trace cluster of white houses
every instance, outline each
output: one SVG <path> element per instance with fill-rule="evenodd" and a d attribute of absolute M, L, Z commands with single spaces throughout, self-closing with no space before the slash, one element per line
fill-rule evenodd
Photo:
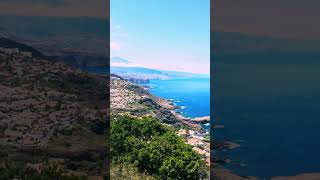
<path fill-rule="evenodd" d="M 209 136 L 209 132 L 203 132 L 186 129 L 181 129 L 176 133 L 181 137 L 182 137 L 186 139 L 186 143 L 191 145 L 196 152 L 202 156 L 208 165 L 210 164 L 210 145 L 209 143 L 205 141 L 205 136 Z"/>

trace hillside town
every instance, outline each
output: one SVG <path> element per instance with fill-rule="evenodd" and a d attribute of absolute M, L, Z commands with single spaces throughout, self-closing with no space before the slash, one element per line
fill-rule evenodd
<path fill-rule="evenodd" d="M 107 84 L 105 77 L 98 77 L 83 73 L 68 66 L 62 63 L 54 63 L 46 60 L 33 57 L 31 52 L 24 52 L 14 48 L 0 48 L 0 130 L 0 147 L 5 150 L 1 152 L 1 162 L 6 159 L 24 164 L 28 164 L 32 167 L 40 163 L 43 154 L 49 154 L 49 160 L 59 158 L 63 160 L 65 167 L 73 165 L 73 173 L 79 171 L 90 175 L 101 174 L 103 166 L 98 166 L 96 161 L 89 161 L 85 164 L 81 164 L 74 159 L 84 153 L 102 157 L 105 156 L 104 136 L 106 129 L 106 119 L 107 111 L 105 103 Z M 31 153 L 38 150 L 38 156 Z M 32 161 L 27 160 L 34 156 Z M 87 85 L 94 87 L 90 89 Z"/>
<path fill-rule="evenodd" d="M 77 156 L 84 152 L 98 153 L 104 150 L 104 129 L 106 114 L 106 105 L 103 100 L 107 97 L 105 91 L 107 82 L 105 77 L 97 77 L 74 69 L 62 63 L 56 63 L 33 57 L 31 52 L 18 51 L 20 49 L 0 48 L 0 65 L 2 70 L 0 74 L 0 126 L 1 130 L 0 139 L 0 146 L 5 147 L 11 151 L 17 152 L 23 149 L 39 149 L 52 153 L 56 157 L 64 153 L 63 161 L 70 161 L 68 157 Z M 209 166 L 210 160 L 210 154 L 209 133 L 202 128 L 202 123 L 210 121 L 209 117 L 192 119 L 184 117 L 175 111 L 177 107 L 170 101 L 150 94 L 148 88 L 135 84 L 115 75 L 111 75 L 110 82 L 110 98 L 111 112 L 127 114 L 134 116 L 151 116 L 155 117 L 165 124 L 176 128 L 178 135 L 184 138 L 186 143 L 191 145 L 196 152 L 201 155 Z M 94 167 L 96 162 L 92 162 L 85 165 L 88 169 Z M 36 166 L 37 162 L 32 163 L 28 162 L 31 167 Z M 96 87 L 91 91 L 86 87 Z M 85 83 L 78 85 L 79 80 Z M 93 174 L 95 172 L 87 172 Z"/>

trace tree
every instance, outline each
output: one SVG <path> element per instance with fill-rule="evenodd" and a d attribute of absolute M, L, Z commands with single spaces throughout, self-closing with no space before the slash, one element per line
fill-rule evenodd
<path fill-rule="evenodd" d="M 135 167 L 137 167 L 140 172 L 145 172 L 161 179 L 200 179 L 206 176 L 205 166 L 203 161 L 197 153 L 193 151 L 191 146 L 184 143 L 183 139 L 176 135 L 174 129 L 163 125 L 157 120 L 151 117 L 135 118 L 127 116 L 113 116 L 111 124 L 111 150 L 112 162 L 116 164 L 121 164 L 126 163 L 131 164 Z"/>

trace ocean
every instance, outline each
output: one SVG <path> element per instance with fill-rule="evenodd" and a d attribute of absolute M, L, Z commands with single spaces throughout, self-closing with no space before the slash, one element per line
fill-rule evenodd
<path fill-rule="evenodd" d="M 182 108 L 178 110 L 176 110 L 186 117 L 192 117 L 190 118 L 208 116 L 210 115 L 210 78 L 189 78 L 187 79 L 180 79 L 158 80 L 152 80 L 148 83 L 143 84 L 151 87 L 150 92 L 155 95 L 163 98 L 173 100 L 174 104 Z"/>
<path fill-rule="evenodd" d="M 221 151 L 217 150 L 214 155 L 219 158 L 232 160 L 225 167 L 240 175 L 249 176 L 254 176 L 264 179 L 269 179 L 276 176 L 292 176 L 303 173 L 320 173 L 320 158 L 319 154 L 320 150 L 319 132 L 320 126 L 320 70 L 319 72 L 320 63 L 312 59 L 305 58 L 299 61 L 293 61 L 291 56 L 283 60 L 266 59 L 265 61 L 250 61 L 237 56 L 234 61 L 219 61 L 215 62 L 215 72 L 216 76 L 213 101 L 215 124 L 224 126 L 224 128 L 213 129 L 213 133 L 216 141 L 230 141 L 240 144 L 239 148 Z M 256 60 L 260 58 L 264 56 L 256 56 Z"/>
<path fill-rule="evenodd" d="M 151 87 L 150 92 L 155 95 L 163 98 L 173 100 L 174 104 L 181 107 L 178 111 L 186 117 L 190 117 L 193 118 L 197 117 L 210 116 L 210 78 L 200 77 L 196 77 L 194 78 L 174 78 L 166 80 L 150 80 L 150 82 L 141 84 L 139 85 L 147 86 Z M 102 67 L 96 67 L 92 68 L 83 68 L 82 70 L 89 73 L 102 74 L 106 74 L 107 70 Z"/>

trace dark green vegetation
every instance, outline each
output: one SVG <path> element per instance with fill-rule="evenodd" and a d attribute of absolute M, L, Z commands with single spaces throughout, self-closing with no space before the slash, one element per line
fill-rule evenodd
<path fill-rule="evenodd" d="M 205 177 L 206 175 L 204 162 L 198 154 L 192 150 L 191 146 L 184 143 L 183 139 L 177 136 L 172 128 L 163 125 L 157 120 L 150 117 L 138 118 L 134 118 L 126 116 L 113 116 L 111 122 L 111 152 L 112 164 L 129 164 L 134 166 L 141 172 L 147 173 L 158 179 L 200 179 Z"/>
<path fill-rule="evenodd" d="M 139 172 L 138 168 L 131 166 L 133 165 L 123 164 L 116 164 L 118 165 L 113 165 L 110 170 L 110 179 L 115 180 L 124 180 L 128 179 L 135 180 L 155 180 L 155 178 L 145 173 L 143 173 Z"/>

